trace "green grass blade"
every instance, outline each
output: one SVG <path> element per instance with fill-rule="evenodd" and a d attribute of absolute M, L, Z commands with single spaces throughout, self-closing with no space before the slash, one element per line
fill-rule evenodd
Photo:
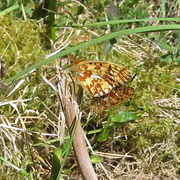
<path fill-rule="evenodd" d="M 8 161 L 2 157 L 0 157 L 0 160 L 4 161 L 4 162 L 10 166 L 18 171 L 20 171 L 24 176 L 28 177 L 29 175 L 29 173 L 28 173 L 24 170 L 20 168 Z"/>
<path fill-rule="evenodd" d="M 14 10 L 19 8 L 19 5 L 16 5 L 12 6 L 8 8 L 1 12 L 0 13 L 0 17 L 2 17 L 9 13 L 10 12 Z"/>
<path fill-rule="evenodd" d="M 170 21 L 168 22 L 173 21 L 180 21 L 180 18 L 176 18 L 172 17 L 174 18 L 157 18 L 141 19 L 129 19 L 119 20 L 107 21 L 95 23 L 87 24 L 83 25 L 83 27 L 93 27 L 107 25 L 119 24 L 128 23 L 142 22 L 155 21 Z M 73 24 L 74 26 L 78 26 L 77 24 Z"/>
<path fill-rule="evenodd" d="M 62 51 L 37 63 L 32 66 L 31 66 L 24 70 L 12 77 L 6 80 L 5 83 L 8 83 L 26 74 L 34 69 L 35 69 L 53 60 L 64 56 L 78 50 L 97 43 L 121 36 L 137 33 L 143 33 L 155 31 L 161 31 L 176 30 L 180 30 L 180 25 L 160 25 L 156 26 L 151 26 L 143 27 L 139 28 L 129 29 L 124 30 L 115 32 L 105 35 L 99 37 L 91 40 L 87 42 L 85 42 L 78 44 L 77 45 Z"/>

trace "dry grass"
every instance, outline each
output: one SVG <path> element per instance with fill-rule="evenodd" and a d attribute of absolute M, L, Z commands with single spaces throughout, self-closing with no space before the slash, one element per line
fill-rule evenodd
<path fill-rule="evenodd" d="M 170 180 L 168 179 L 176 180 L 180 179 L 180 96 L 179 92 L 180 82 L 179 77 L 180 71 L 178 62 L 165 63 L 157 60 L 159 56 L 167 52 L 161 49 L 150 39 L 157 34 L 151 33 L 147 36 L 143 35 L 137 35 L 124 39 L 119 40 L 112 51 L 106 56 L 101 55 L 103 44 L 86 47 L 79 54 L 79 58 L 108 61 L 127 66 L 136 77 L 130 82 L 131 86 L 135 88 L 135 94 L 132 100 L 124 104 L 114 111 L 114 115 L 120 111 L 131 111 L 139 117 L 136 121 L 125 124 L 120 124 L 111 122 L 109 126 L 109 135 L 107 141 L 98 142 L 99 132 L 104 128 L 109 117 L 105 114 L 100 116 L 96 114 L 89 108 L 89 96 L 85 93 L 81 107 L 82 119 L 85 132 L 93 132 L 88 137 L 90 153 L 101 157 L 102 161 L 94 166 L 99 179 L 120 179 L 127 180 L 131 179 L 140 180 Z M 1 162 L 0 179 L 4 180 L 13 179 L 22 179 L 26 176 L 20 170 L 24 170 L 30 174 L 29 179 L 49 179 L 52 166 L 53 151 L 62 144 L 62 152 L 68 144 L 69 140 L 67 129 L 60 115 L 62 111 L 57 93 L 54 89 L 57 88 L 56 70 L 55 65 L 62 65 L 67 62 L 67 58 L 62 58 L 50 64 L 44 66 L 23 78 L 22 81 L 17 80 L 1 95 L 0 108 L 0 156 L 7 160 L 9 164 L 5 162 Z M 29 21 L 17 21 L 8 16 L 9 20 L 0 19 L 0 23 L 2 28 L 5 39 L 1 45 L 1 49 L 7 70 L 7 74 L 5 78 L 9 78 L 26 67 L 40 60 L 49 52 L 44 50 L 40 33 L 44 30 Z M 71 45 L 83 41 L 85 36 L 87 41 L 93 36 L 103 33 L 99 30 L 89 31 L 80 30 L 64 29 L 57 32 L 61 36 L 54 46 L 55 49 L 64 47 L 67 42 L 72 40 Z M 76 163 L 73 152 L 71 152 L 65 164 L 62 176 L 63 179 L 78 179 L 82 178 Z M 162 37 L 173 37 L 173 32 L 164 33 Z M 10 49 L 7 45 L 11 38 L 14 44 Z M 16 86 L 17 90 L 7 97 L 7 96 Z M 25 32 L 20 33 L 21 31 L 20 24 Z M 18 170 L 11 165 L 13 164 L 19 168 Z M 72 85 L 71 79 L 68 79 L 69 84 Z M 28 45 L 24 45 L 23 38 Z M 10 29 L 15 29 L 16 34 Z M 20 87 L 17 82 L 22 82 Z M 174 41 L 169 38 L 170 43 Z M 43 78 L 48 80 L 44 82 Z"/>

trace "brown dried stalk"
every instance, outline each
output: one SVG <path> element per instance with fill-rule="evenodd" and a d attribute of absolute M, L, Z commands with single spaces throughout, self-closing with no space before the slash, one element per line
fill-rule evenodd
<path fill-rule="evenodd" d="M 59 97 L 61 102 L 62 108 L 64 115 L 69 131 L 70 135 L 74 134 L 73 139 L 73 147 L 76 157 L 79 167 L 84 178 L 88 180 L 97 180 L 97 177 L 91 162 L 90 159 L 85 142 L 84 136 L 82 128 L 80 119 L 81 115 L 74 93 L 70 92 L 70 88 L 68 86 L 67 77 L 62 70 L 61 68 L 59 71 L 60 72 L 59 81 Z M 72 131 L 73 133 L 73 128 L 76 128 L 73 134 Z M 73 125 L 77 124 L 76 125 L 76 126 Z"/>

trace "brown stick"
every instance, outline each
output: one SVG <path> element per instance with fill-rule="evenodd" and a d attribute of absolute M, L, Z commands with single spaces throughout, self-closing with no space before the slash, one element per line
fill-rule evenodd
<path fill-rule="evenodd" d="M 64 95 L 62 99 L 62 100 L 64 107 L 64 112 L 69 131 L 72 136 L 72 128 L 76 127 L 73 139 L 73 145 L 74 151 L 76 155 L 77 161 L 81 171 L 84 178 L 88 180 L 97 180 L 97 177 L 91 162 L 90 159 L 85 142 L 84 137 L 84 136 L 80 120 L 77 119 L 77 114 L 78 107 L 77 103 L 73 100 L 67 99 Z M 76 126 L 73 125 L 76 124 Z"/>

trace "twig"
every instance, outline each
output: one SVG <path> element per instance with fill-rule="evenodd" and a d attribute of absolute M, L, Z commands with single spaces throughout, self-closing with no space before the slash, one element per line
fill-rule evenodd
<path fill-rule="evenodd" d="M 61 103 L 62 108 L 65 118 L 71 137 L 73 134 L 73 147 L 76 157 L 78 164 L 84 178 L 88 180 L 97 180 L 97 177 L 91 162 L 90 159 L 85 142 L 84 136 L 80 120 L 81 118 L 81 114 L 79 110 L 79 108 L 74 96 L 70 91 L 67 85 L 67 77 L 62 73 L 64 72 L 60 72 L 59 83 L 59 96 Z"/>

